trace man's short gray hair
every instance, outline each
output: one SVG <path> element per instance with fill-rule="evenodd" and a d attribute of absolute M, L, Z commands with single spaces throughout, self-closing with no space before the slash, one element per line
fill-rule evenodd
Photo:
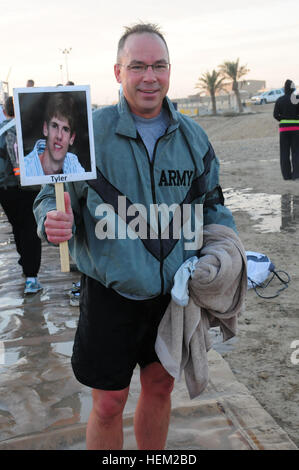
<path fill-rule="evenodd" d="M 125 27 L 125 31 L 121 37 L 118 43 L 117 56 L 117 62 L 119 62 L 121 57 L 121 56 L 126 40 L 130 35 L 135 34 L 139 34 L 148 33 L 157 35 L 164 42 L 167 52 L 167 53 L 169 57 L 169 53 L 166 41 L 158 25 L 153 23 L 138 23 L 129 27 Z"/>

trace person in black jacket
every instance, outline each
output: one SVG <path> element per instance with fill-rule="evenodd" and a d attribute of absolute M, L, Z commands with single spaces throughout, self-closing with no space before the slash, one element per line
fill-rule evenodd
<path fill-rule="evenodd" d="M 0 125 L 0 204 L 12 228 L 17 251 L 20 257 L 18 262 L 21 266 L 25 280 L 24 294 L 35 294 L 43 289 L 38 279 L 38 274 L 41 262 L 41 241 L 37 234 L 37 227 L 32 208 L 35 199 L 39 191 L 28 187 L 25 189 L 20 186 L 18 177 L 19 171 L 18 164 L 15 153 L 16 133 L 14 117 L 14 110 L 13 99 L 11 96 L 6 99 L 4 106 L 4 112 L 7 119 Z"/>
<path fill-rule="evenodd" d="M 295 91 L 295 84 L 290 80 L 286 80 L 284 87 L 285 95 L 281 97 L 276 101 L 273 114 L 274 118 L 280 122 L 279 126 L 280 136 L 280 163 L 282 175 L 285 180 L 293 179 L 294 180 L 299 178 L 299 100 L 293 92 Z M 290 159 L 290 154 L 293 157 Z"/>

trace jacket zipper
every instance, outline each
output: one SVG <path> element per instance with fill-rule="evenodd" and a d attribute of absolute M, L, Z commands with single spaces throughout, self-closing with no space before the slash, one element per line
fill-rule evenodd
<path fill-rule="evenodd" d="M 139 133 L 138 134 L 138 135 L 145 149 L 149 164 L 150 169 L 151 187 L 153 201 L 155 205 L 157 204 L 155 188 L 154 173 L 154 161 L 155 159 L 157 146 L 159 141 L 163 138 L 165 134 L 164 135 L 159 137 L 156 142 L 154 148 L 152 162 L 151 160 L 147 149 Z M 160 270 L 161 290 L 160 295 L 163 295 L 165 281 L 164 283 L 163 266 L 164 262 L 163 255 L 163 247 L 161 237 L 161 226 L 160 221 L 158 216 L 158 238 L 160 242 Z"/>

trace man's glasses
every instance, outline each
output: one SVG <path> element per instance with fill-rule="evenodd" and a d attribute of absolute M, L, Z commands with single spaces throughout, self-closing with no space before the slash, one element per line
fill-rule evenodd
<path fill-rule="evenodd" d="M 139 63 L 137 64 L 126 65 L 122 64 L 117 64 L 120 66 L 125 66 L 127 69 L 129 71 L 136 74 L 145 74 L 149 66 L 152 68 L 154 74 L 162 74 L 168 71 L 169 69 L 170 64 L 168 63 L 161 63 L 149 64 Z"/>

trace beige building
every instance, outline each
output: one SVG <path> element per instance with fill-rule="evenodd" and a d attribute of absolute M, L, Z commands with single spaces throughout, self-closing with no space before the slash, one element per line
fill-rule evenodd
<path fill-rule="evenodd" d="M 238 87 L 241 94 L 245 96 L 246 93 L 246 98 L 249 98 L 259 92 L 265 91 L 266 87 L 266 81 L 262 80 L 243 80 L 238 82 Z M 224 92 L 220 92 L 219 95 L 223 94 L 224 93 L 233 93 L 232 88 L 232 82 L 227 82 L 229 83 L 225 84 L 225 88 Z"/>

